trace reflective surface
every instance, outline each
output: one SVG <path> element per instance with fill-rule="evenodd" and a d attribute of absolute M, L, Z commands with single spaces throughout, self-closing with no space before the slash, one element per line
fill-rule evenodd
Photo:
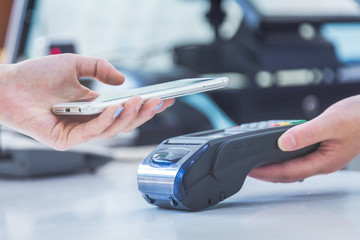
<path fill-rule="evenodd" d="M 0 179 L 0 239 L 37 239 L 164 239 L 168 240 L 177 239 L 292 239 L 359 239 L 360 233 L 360 173 L 347 171 L 306 179 L 304 183 L 286 184 L 267 183 L 248 178 L 239 193 L 214 207 L 201 212 L 186 212 L 166 210 L 151 206 L 143 199 L 137 188 L 137 172 L 138 162 L 115 162 L 108 165 L 95 174 L 78 174 L 31 180 L 8 180 Z"/>

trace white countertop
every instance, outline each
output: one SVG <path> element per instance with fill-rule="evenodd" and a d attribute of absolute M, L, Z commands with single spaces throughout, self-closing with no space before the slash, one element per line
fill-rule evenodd
<path fill-rule="evenodd" d="M 307 179 L 303 183 L 285 184 L 268 183 L 248 178 L 240 192 L 214 207 L 200 212 L 186 212 L 161 209 L 147 204 L 137 189 L 137 171 L 138 161 L 121 161 L 108 164 L 93 175 L 85 173 L 29 180 L 18 180 L 0 179 L 0 239 L 4 240 L 79 239 L 164 239 L 168 240 L 211 239 L 287 239 L 327 239 L 360 239 L 360 172 L 343 171 L 325 176 L 318 176 Z"/>

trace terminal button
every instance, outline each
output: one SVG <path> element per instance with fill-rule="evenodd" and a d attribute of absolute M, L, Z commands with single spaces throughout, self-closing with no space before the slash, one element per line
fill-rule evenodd
<path fill-rule="evenodd" d="M 287 121 L 281 122 L 270 124 L 270 127 L 285 126 L 289 125 L 293 125 L 303 123 L 307 121 L 305 120 L 295 120 L 293 121 Z"/>

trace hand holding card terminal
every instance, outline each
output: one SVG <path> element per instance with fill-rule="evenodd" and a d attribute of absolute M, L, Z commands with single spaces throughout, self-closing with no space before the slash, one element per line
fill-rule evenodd
<path fill-rule="evenodd" d="M 295 125 L 303 123 L 303 120 L 274 120 L 245 124 L 227 129 L 207 131 L 167 139 L 157 147 L 153 151 L 140 165 L 138 171 L 138 186 L 144 197 L 150 203 L 162 207 L 183 210 L 198 211 L 212 206 L 237 193 L 241 188 L 249 172 L 256 167 L 272 163 L 280 162 L 305 155 L 315 150 L 319 146 L 317 144 L 292 152 L 282 152 L 277 145 L 277 140 L 284 132 Z"/>

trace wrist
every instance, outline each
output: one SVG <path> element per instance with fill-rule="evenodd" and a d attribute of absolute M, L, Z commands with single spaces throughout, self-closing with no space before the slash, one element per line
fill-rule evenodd
<path fill-rule="evenodd" d="M 0 92 L 4 89 L 9 78 L 8 77 L 10 71 L 11 65 L 5 64 L 0 64 Z M 0 95 L 1 97 L 1 93 Z"/>
<path fill-rule="evenodd" d="M 13 65 L 5 64 L 0 64 L 0 124 L 2 124 L 4 119 L 3 120 L 4 114 L 1 114 L 4 112 L 5 106 L 7 101 L 9 82 L 11 79 L 10 74 L 11 76 L 12 66 Z"/>

